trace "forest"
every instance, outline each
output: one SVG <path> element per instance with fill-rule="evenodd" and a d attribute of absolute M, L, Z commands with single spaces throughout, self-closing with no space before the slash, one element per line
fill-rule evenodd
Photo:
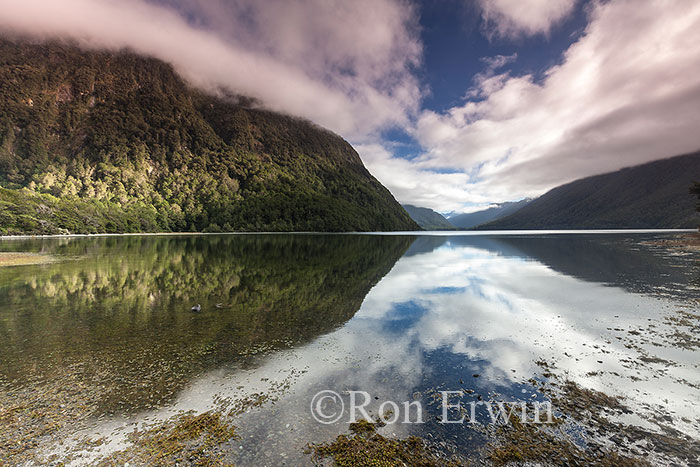
<path fill-rule="evenodd" d="M 261 109 L 255 100 L 223 93 L 214 96 L 192 88 L 166 63 L 125 51 L 111 52 L 84 51 L 67 43 L 35 44 L 0 39 L 0 234 L 46 234 L 191 231 L 350 231 L 415 230 L 419 229 L 388 191 L 366 169 L 352 146 L 337 135 L 303 120 Z"/>

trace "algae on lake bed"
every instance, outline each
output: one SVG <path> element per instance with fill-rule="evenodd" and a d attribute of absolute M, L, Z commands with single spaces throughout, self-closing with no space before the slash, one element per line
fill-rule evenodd
<path fill-rule="evenodd" d="M 361 420 L 350 424 L 351 435 L 340 434 L 333 443 L 313 445 L 309 445 L 309 451 L 317 463 L 326 458 L 332 459 L 335 465 L 339 467 L 368 467 L 375 466 L 398 467 L 407 465 L 425 467 L 450 466 L 463 465 L 460 461 L 443 459 L 428 449 L 424 440 L 415 436 L 411 436 L 405 439 L 391 439 L 378 434 L 376 429 L 384 425 L 380 422 L 373 423 L 366 420 Z"/>
<path fill-rule="evenodd" d="M 156 465 L 160 466 L 175 465 L 219 466 L 230 465 L 224 461 L 224 454 L 221 450 L 222 446 L 229 441 L 237 438 L 235 427 L 222 415 L 214 411 L 210 411 L 197 415 L 189 413 L 180 415 L 166 422 L 141 431 L 135 431 L 129 435 L 132 445 L 128 449 L 116 453 L 100 463 L 106 465 Z"/>
<path fill-rule="evenodd" d="M 29 381 L 27 385 L 21 387 L 0 385 L 0 465 L 4 465 L 2 459 L 12 460 L 13 464 L 42 465 L 44 460 L 40 452 L 41 448 L 55 439 L 62 439 L 67 437 L 85 424 L 95 413 L 98 407 L 99 391 L 86 387 L 83 380 L 85 372 L 83 368 L 70 367 L 63 369 L 58 369 L 52 376 L 41 381 Z M 62 461 L 68 460 L 65 456 Z"/>
<path fill-rule="evenodd" d="M 636 463 L 694 465 L 697 453 L 697 360 L 698 290 L 689 286 L 697 274 L 695 253 L 678 253 L 628 237 L 452 238 L 448 239 L 359 236 L 252 236 L 120 237 L 13 241 L 12 249 L 79 259 L 44 266 L 0 269 L 0 301 L 6 305 L 0 315 L 0 414 L 8 428 L 0 427 L 0 448 L 12 462 L 106 464 L 112 461 L 137 465 L 180 461 L 184 464 L 289 465 L 370 463 L 442 465 L 454 459 L 460 466 L 567 461 L 570 465 Z M 309 414 L 309 402 L 319 390 L 335 390 L 347 401 L 350 389 L 370 392 L 370 415 L 385 401 L 419 401 L 425 405 L 424 424 L 373 426 L 321 425 Z M 474 424 L 442 424 L 440 405 L 442 390 L 462 391 L 463 407 L 470 403 L 553 403 L 555 424 L 543 426 L 492 423 L 483 405 Z M 190 312 L 193 303 L 202 303 L 201 313 Z M 304 454 L 309 444 L 320 449 Z M 407 246 L 407 254 L 393 265 Z"/>

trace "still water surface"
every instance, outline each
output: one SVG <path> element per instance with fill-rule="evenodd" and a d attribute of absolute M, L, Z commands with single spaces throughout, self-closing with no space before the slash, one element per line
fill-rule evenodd
<path fill-rule="evenodd" d="M 485 442 L 483 433 L 467 425 L 440 425 L 435 397 L 439 391 L 469 389 L 464 404 L 477 397 L 487 400 L 545 400 L 531 382 L 546 380 L 541 362 L 546 361 L 557 376 L 610 395 L 623 396 L 631 411 L 622 422 L 653 429 L 658 418 L 680 432 L 700 441 L 700 344 L 697 340 L 700 308 L 700 254 L 659 246 L 669 233 L 582 234 L 381 235 L 254 235 L 142 236 L 5 240 L 0 243 L 0 251 L 26 251 L 52 254 L 61 260 L 51 264 L 0 268 L 0 393 L 0 405 L 27 395 L 48 405 L 88 407 L 62 428 L 63 445 L 42 441 L 43 451 L 63 456 L 77 436 L 103 437 L 104 444 L 71 460 L 78 465 L 128 446 L 124 433 L 144 422 L 162 421 L 181 411 L 202 412 L 220 407 L 221 400 L 235 401 L 263 395 L 262 403 L 235 417 L 240 438 L 226 446 L 226 457 L 238 465 L 307 464 L 306 443 L 328 441 L 347 430 L 348 423 L 319 424 L 308 408 L 318 390 L 365 391 L 372 395 L 371 411 L 382 401 L 422 401 L 425 424 L 392 424 L 381 430 L 391 436 L 420 435 L 448 451 L 471 455 Z M 194 304 L 202 304 L 200 313 L 189 311 Z"/>

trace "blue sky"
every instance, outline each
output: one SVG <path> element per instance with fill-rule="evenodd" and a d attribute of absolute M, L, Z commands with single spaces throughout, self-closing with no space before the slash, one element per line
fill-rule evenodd
<path fill-rule="evenodd" d="M 499 55 L 510 56 L 517 53 L 517 60 L 507 66 L 516 74 L 531 73 L 539 77 L 542 73 L 561 60 L 561 55 L 581 33 L 586 24 L 586 16 L 583 11 L 584 2 L 578 4 L 567 19 L 558 25 L 546 36 L 521 37 L 515 40 L 495 37 L 491 39 L 484 35 L 477 4 L 453 0 L 427 0 L 419 3 L 421 40 L 424 45 L 424 63 L 420 73 L 422 79 L 430 87 L 430 94 L 424 99 L 423 106 L 438 111 L 443 111 L 463 103 L 466 90 L 471 86 L 474 75 L 483 71 L 484 65 L 482 59 Z"/>
<path fill-rule="evenodd" d="M 538 196 L 555 186 L 580 178 L 700 149 L 700 2 L 677 0 L 133 0 L 126 1 L 102 0 L 1 0 L 0 32 L 46 38 L 72 38 L 87 48 L 128 49 L 167 61 L 192 85 L 213 93 L 224 91 L 255 97 L 265 108 L 306 118 L 339 134 L 353 144 L 366 166 L 400 201 L 445 212 L 477 210 L 496 203 Z"/>
<path fill-rule="evenodd" d="M 517 56 L 507 67 L 514 75 L 531 74 L 540 80 L 543 73 L 561 60 L 562 54 L 582 33 L 586 25 L 585 2 L 579 2 L 568 17 L 548 34 L 529 37 L 509 38 L 489 37 L 484 32 L 478 3 L 455 0 L 425 0 L 416 3 L 419 13 L 419 32 L 424 52 L 423 63 L 416 72 L 427 91 L 421 103 L 423 108 L 441 112 L 464 103 L 466 93 L 473 85 L 474 76 L 484 71 L 485 65 L 484 60 L 496 56 Z M 395 156 L 411 159 L 420 154 L 423 150 L 414 139 L 400 128 L 391 128 L 382 135 L 387 141 L 395 142 L 393 152 Z"/>
<path fill-rule="evenodd" d="M 369 166 L 402 200 L 433 208 L 441 212 L 477 210 L 494 203 L 538 196 L 554 186 L 578 178 L 699 149 L 700 139 L 693 137 L 687 118 L 697 118 L 700 113 L 685 105 L 675 107 L 681 112 L 670 125 L 665 118 L 674 107 L 662 104 L 663 100 L 643 104 L 644 99 L 655 92 L 663 66 L 685 68 L 678 84 L 671 84 L 668 100 L 676 93 L 698 103 L 697 80 L 688 73 L 698 69 L 698 48 L 676 57 L 652 56 L 647 65 L 640 61 L 640 49 L 674 49 L 674 31 L 680 37 L 688 35 L 692 23 L 699 27 L 696 9 L 680 2 L 628 1 L 570 1 L 570 11 L 559 20 L 550 21 L 546 30 L 499 34 L 484 17 L 483 1 L 427 1 L 418 3 L 420 40 L 423 47 L 423 61 L 417 75 L 427 91 L 421 101 L 422 115 L 435 116 L 435 134 L 442 130 L 447 135 L 430 138 L 420 131 L 421 116 L 416 127 L 393 128 L 383 133 L 383 146 L 391 152 L 394 162 L 389 164 L 387 154 L 371 157 L 373 151 L 382 152 L 375 146 L 366 149 Z M 479 109 L 471 112 L 476 123 L 452 122 L 449 116 L 475 105 L 491 111 L 493 97 L 511 85 L 517 91 L 519 80 L 526 76 L 523 93 L 539 97 L 551 88 L 554 95 L 566 80 L 552 86 L 554 73 L 571 76 L 570 89 L 563 89 L 562 106 L 571 101 L 568 112 L 559 110 L 556 102 L 533 102 L 532 111 L 543 124 L 528 134 L 528 106 L 524 105 L 502 120 L 482 118 Z M 627 94 L 627 101 L 613 102 L 614 89 L 605 90 L 606 72 L 618 81 L 617 58 L 619 66 L 638 89 Z M 509 57 L 505 64 L 490 73 L 505 78 L 495 89 L 475 95 L 468 93 L 479 86 L 480 76 L 487 72 L 489 61 L 498 56 Z M 483 125 L 479 131 L 502 130 L 515 136 L 495 143 L 483 142 L 476 131 L 466 138 L 467 130 Z M 568 114 L 576 113 L 576 104 L 586 113 L 591 108 L 603 103 L 588 119 L 578 122 Z M 412 161 L 414 175 L 403 176 L 409 183 L 397 184 L 398 173 L 412 171 L 395 159 Z M 591 56 L 591 61 L 573 64 L 572 52 Z M 577 66 L 582 76 L 591 76 L 591 82 L 582 82 L 580 88 L 575 86 Z M 549 104 L 553 115 L 562 114 L 566 119 L 546 118 Z M 531 153 L 523 158 L 522 144 L 532 145 Z M 681 26 L 679 17 L 690 13 L 691 20 Z M 608 22 L 606 16 L 615 17 L 605 29 L 597 28 L 598 24 Z M 556 133 L 561 142 L 553 147 L 549 140 Z M 638 41 L 637 54 L 625 53 L 625 48 L 634 48 Z M 664 21 L 669 25 L 667 38 L 662 33 Z M 485 157 L 471 157 L 471 152 L 483 152 Z M 645 38 L 646 27 L 656 33 Z M 627 67 L 625 61 L 636 63 L 636 67 Z M 603 124 L 610 121 L 608 135 Z M 590 135 L 589 127 L 596 128 L 596 134 Z M 598 39 L 604 35 L 610 36 L 608 41 Z M 517 162 L 518 156 L 531 162 Z M 420 180 L 434 188 L 427 190 Z M 469 142 L 480 145 L 475 150 Z M 516 2 L 494 2 L 505 5 Z"/>

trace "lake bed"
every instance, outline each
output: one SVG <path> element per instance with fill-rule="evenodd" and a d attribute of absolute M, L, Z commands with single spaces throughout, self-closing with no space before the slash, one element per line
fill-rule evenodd
<path fill-rule="evenodd" d="M 78 465 L 116 460 L 138 465 L 158 455 L 182 456 L 163 445 L 158 453 L 138 446 L 152 429 L 189 417 L 216 413 L 217 432 L 232 435 L 209 439 L 206 452 L 196 447 L 202 436 L 175 441 L 186 453 L 241 465 L 305 465 L 312 461 L 308 443 L 328 443 L 349 430 L 351 396 L 370 396 L 365 411 L 378 418 L 382 403 L 419 403 L 423 423 L 388 423 L 377 431 L 391 440 L 419 436 L 439 460 L 496 462 L 509 440 L 483 409 L 465 423 L 450 423 L 465 414 L 458 410 L 442 411 L 445 392 L 453 395 L 452 403 L 551 403 L 558 426 L 543 429 L 573 452 L 600 458 L 611 453 L 653 463 L 695 463 L 700 435 L 700 267 L 698 251 L 673 244 L 679 232 L 541 232 L 418 234 L 285 234 L 129 236 L 0 240 L 0 252 L 49 255 L 57 262 L 0 268 L 0 420 L 0 452 L 13 463 L 63 462 Z M 324 404 L 321 415 L 340 414 L 332 424 L 313 412 L 315 396 L 329 390 L 345 405 L 342 410 Z"/>

